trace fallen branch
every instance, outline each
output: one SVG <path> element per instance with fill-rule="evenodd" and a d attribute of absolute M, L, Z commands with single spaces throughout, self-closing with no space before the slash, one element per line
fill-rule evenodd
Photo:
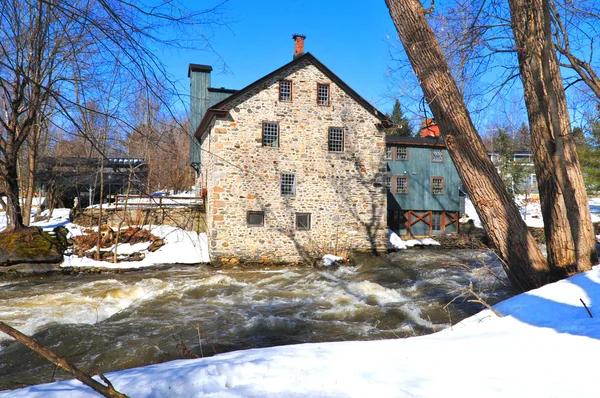
<path fill-rule="evenodd" d="M 593 316 L 591 312 L 584 301 L 580 298 L 580 300 L 584 306 L 590 317 L 591 318 L 593 318 Z"/>
<path fill-rule="evenodd" d="M 80 370 L 65 359 L 58 356 L 50 350 L 39 344 L 37 342 L 1 321 L 0 322 L 0 330 L 23 344 L 33 351 L 39 354 L 66 372 L 74 376 L 80 381 L 102 395 L 109 398 L 127 398 L 127 396 L 115 390 L 110 382 L 102 375 L 99 376 L 106 382 L 108 386 L 106 386 L 93 379 L 88 375 Z"/>
<path fill-rule="evenodd" d="M 469 302 L 475 302 L 481 304 L 487 308 L 498 317 L 502 317 L 502 315 L 482 298 L 478 293 L 474 291 L 472 282 L 470 282 L 469 287 L 453 291 L 454 292 L 460 292 L 460 294 L 452 299 L 449 303 L 448 303 L 442 308 L 445 310 L 455 301 L 460 298 L 465 298 L 471 296 L 476 298 L 467 300 Z"/>

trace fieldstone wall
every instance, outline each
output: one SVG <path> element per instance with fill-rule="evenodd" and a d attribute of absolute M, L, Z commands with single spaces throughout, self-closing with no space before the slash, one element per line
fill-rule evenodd
<path fill-rule="evenodd" d="M 385 155 L 385 134 L 376 127 L 380 121 L 356 102 L 313 65 L 306 61 L 287 70 L 231 104 L 229 116 L 217 119 L 202 143 L 203 153 L 201 184 L 207 188 L 207 227 L 212 258 L 234 263 L 240 261 L 285 263 L 310 261 L 327 253 L 344 254 L 350 251 L 385 251 L 387 246 L 386 195 L 382 182 L 386 170 Z M 277 122 L 279 126 L 279 147 L 262 147 L 262 122 Z M 328 127 L 344 128 L 344 151 L 339 153 L 328 152 Z M 296 173 L 296 195 L 283 197 L 280 192 L 280 173 Z M 317 106 L 317 83 L 330 84 L 330 106 Z M 279 83 L 281 79 L 292 80 L 292 102 L 279 102 Z M 295 213 L 311 213 L 311 229 L 306 231 L 295 229 Z M 247 226 L 247 211 L 265 211 L 264 226 Z"/>

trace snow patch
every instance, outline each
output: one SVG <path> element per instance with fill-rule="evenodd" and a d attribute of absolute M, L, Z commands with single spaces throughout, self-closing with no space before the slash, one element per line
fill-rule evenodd
<path fill-rule="evenodd" d="M 417 239 L 413 239 L 405 241 L 400 238 L 396 233 L 391 230 L 388 230 L 388 247 L 402 250 L 411 247 L 418 246 L 437 245 L 441 244 L 435 240 L 431 238 Z"/>
<path fill-rule="evenodd" d="M 336 256 L 331 254 L 327 254 L 323 256 L 322 260 L 323 266 L 330 266 L 339 261 L 343 261 L 345 259 L 342 257 Z"/>

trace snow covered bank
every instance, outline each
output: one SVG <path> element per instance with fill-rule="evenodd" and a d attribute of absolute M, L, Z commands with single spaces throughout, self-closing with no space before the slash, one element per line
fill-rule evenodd
<path fill-rule="evenodd" d="M 164 239 L 166 244 L 153 253 L 147 250 L 149 243 L 139 243 L 135 245 L 125 244 L 118 244 L 117 253 L 124 254 L 130 254 L 137 250 L 145 255 L 144 259 L 140 261 L 131 261 L 115 263 L 104 261 L 98 261 L 85 257 L 79 257 L 74 255 L 66 256 L 61 266 L 64 267 L 94 267 L 117 268 L 139 268 L 152 266 L 162 264 L 188 264 L 209 263 L 210 259 L 208 251 L 207 237 L 205 233 L 198 234 L 194 232 L 183 230 L 179 228 L 164 225 L 150 228 L 151 233 L 160 238 Z"/>
<path fill-rule="evenodd" d="M 539 228 L 543 228 L 543 221 L 541 213 L 541 209 L 539 200 L 530 200 L 526 202 L 524 197 L 517 197 L 516 202 L 519 208 L 522 218 L 529 227 Z M 467 198 L 465 202 L 465 212 L 468 219 L 461 219 L 461 223 L 469 220 L 473 220 L 474 224 L 478 229 L 483 227 L 472 202 Z M 590 198 L 588 203 L 590 208 L 592 223 L 600 222 L 600 198 Z"/>
<path fill-rule="evenodd" d="M 153 253 L 147 250 L 149 244 L 139 243 L 135 245 L 125 244 L 119 244 L 117 250 L 118 254 L 130 254 L 134 252 L 139 252 L 145 255 L 144 260 L 114 263 L 105 261 L 96 261 L 89 258 L 72 255 L 65 255 L 64 261 L 60 266 L 65 267 L 94 267 L 117 268 L 139 268 L 165 264 L 187 264 L 210 263 L 208 248 L 207 237 L 205 233 L 200 234 L 175 227 L 163 225 L 159 226 L 145 227 L 154 235 L 164 240 L 166 244 Z M 69 222 L 70 209 L 55 209 L 49 219 L 32 223 L 31 225 L 40 227 L 46 231 L 50 231 L 59 226 L 64 226 L 69 232 L 69 237 L 82 235 L 83 227 Z M 5 213 L 0 213 L 0 231 L 6 227 Z M 48 217 L 47 210 L 40 214 Z"/>
<path fill-rule="evenodd" d="M 506 300 L 495 307 L 505 317 L 499 318 L 486 310 L 444 331 L 426 336 L 402 339 L 360 342 L 305 344 L 234 352 L 196 360 L 182 360 L 106 374 L 117 390 L 134 397 L 264 397 L 575 397 L 598 397 L 595 360 L 600 354 L 600 266 L 591 271 Z M 96 397 L 92 391 L 77 381 L 71 381 L 33 386 L 19 390 L 0 392 L 0 397 Z M 596 317 L 590 318 L 580 300 L 584 301 Z"/>
<path fill-rule="evenodd" d="M 440 243 L 431 238 L 420 239 L 402 240 L 397 234 L 390 230 L 388 230 L 388 247 L 402 250 L 411 247 L 417 246 L 436 245 L 440 245 Z"/>

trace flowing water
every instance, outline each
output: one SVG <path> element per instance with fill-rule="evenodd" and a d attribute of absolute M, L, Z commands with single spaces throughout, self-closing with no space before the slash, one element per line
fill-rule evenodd
<path fill-rule="evenodd" d="M 188 357 L 205 356 L 241 349 L 310 342 L 385 339 L 425 334 L 445 328 L 480 310 L 482 306 L 462 298 L 454 301 L 447 309 L 443 307 L 460 294 L 458 290 L 474 282 L 474 289 L 485 289 L 484 297 L 491 305 L 512 295 L 491 276 L 489 270 L 503 273 L 490 252 L 471 250 L 415 250 L 393 253 L 383 257 L 362 256 L 356 259 L 356 265 L 319 270 L 311 267 L 270 267 L 243 269 L 216 269 L 206 266 L 184 266 L 142 270 L 120 274 L 60 276 L 0 282 L 0 319 L 35 339 L 89 372 L 117 370 Z M 53 366 L 5 335 L 0 335 L 0 390 L 70 377 L 55 370 Z"/>

